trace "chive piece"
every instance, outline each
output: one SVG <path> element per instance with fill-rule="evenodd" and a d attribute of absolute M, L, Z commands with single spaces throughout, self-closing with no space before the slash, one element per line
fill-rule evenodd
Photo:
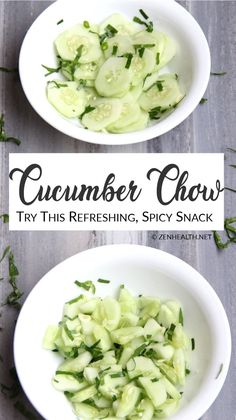
<path fill-rule="evenodd" d="M 222 373 L 223 367 L 223 362 L 220 366 L 219 371 L 216 376 L 215 379 L 218 379 L 221 373 Z"/>
<path fill-rule="evenodd" d="M 203 97 L 200 101 L 199 104 L 202 105 L 208 102 L 208 99 Z"/>
<path fill-rule="evenodd" d="M 71 376 L 79 381 L 81 381 L 82 378 L 83 380 L 83 372 L 79 372 L 65 371 L 61 371 L 59 370 L 54 374 L 59 375 L 64 375 Z"/>
<path fill-rule="evenodd" d="M 37 420 L 37 417 L 30 411 L 26 407 L 22 402 L 18 401 L 17 400 L 14 404 L 15 409 L 21 413 L 26 419 L 33 420 Z"/>
<path fill-rule="evenodd" d="M 90 26 L 89 22 L 85 20 L 83 23 L 83 26 L 87 29 L 91 28 L 90 27 Z"/>
<path fill-rule="evenodd" d="M 8 274 L 9 276 L 9 282 L 12 288 L 12 292 L 7 296 L 6 303 L 11 306 L 20 307 L 19 299 L 21 298 L 23 294 L 19 289 L 17 285 L 17 277 L 19 274 L 18 268 L 16 267 L 14 259 L 14 255 L 11 251 L 8 258 L 9 262 Z"/>
<path fill-rule="evenodd" d="M 99 278 L 97 281 L 97 282 L 106 284 L 110 283 L 110 280 L 107 280 Z"/>
<path fill-rule="evenodd" d="M 18 68 L 14 68 L 0 67 L 0 70 L 1 72 L 10 73 L 18 72 Z"/>
<path fill-rule="evenodd" d="M 1 114 L 0 119 L 0 142 L 12 142 L 19 146 L 21 143 L 22 142 L 18 139 L 13 137 L 8 136 L 6 133 L 5 129 L 5 125 L 4 114 Z"/>
<path fill-rule="evenodd" d="M 140 14 L 147 20 L 149 19 L 149 16 L 142 10 L 144 9 L 139 9 Z"/>
<path fill-rule="evenodd" d="M 89 105 L 85 108 L 85 111 L 80 115 L 80 119 L 82 119 L 85 114 L 86 116 L 86 114 L 91 112 L 95 110 L 96 108 Z"/>
<path fill-rule="evenodd" d="M 186 376 L 190 374 L 191 372 L 187 367 L 185 370 L 185 374 Z"/>
<path fill-rule="evenodd" d="M 65 21 L 62 19 L 58 21 L 57 24 L 58 25 L 59 25 Z"/>
<path fill-rule="evenodd" d="M 117 399 L 117 397 L 114 393 L 112 396 L 112 400 L 114 403 Z"/>
<path fill-rule="evenodd" d="M 163 81 L 158 81 L 156 84 L 158 91 L 161 91 L 159 92 L 163 91 Z"/>
<path fill-rule="evenodd" d="M 115 56 L 117 55 L 118 47 L 118 45 L 114 45 L 112 51 L 112 55 Z"/>
<path fill-rule="evenodd" d="M 6 256 L 10 251 L 10 246 L 7 246 L 4 251 L 0 260 L 0 263 L 3 261 Z"/>
<path fill-rule="evenodd" d="M 91 293 L 95 294 L 96 290 L 95 286 L 91 280 L 88 280 L 84 282 L 81 282 L 77 280 L 74 283 L 79 287 L 85 289 L 87 291 L 91 291 Z"/>
<path fill-rule="evenodd" d="M 127 61 L 125 67 L 127 69 L 129 69 L 133 58 L 133 54 L 132 53 L 128 53 L 123 56 L 127 58 Z"/>
<path fill-rule="evenodd" d="M 110 375 L 111 378 L 118 378 L 126 376 L 124 375 L 126 374 L 122 371 L 123 372 L 118 372 Z"/>
<path fill-rule="evenodd" d="M 146 344 L 145 343 L 143 344 L 135 350 L 134 355 L 133 353 L 133 357 L 139 356 L 143 354 L 146 348 Z"/>
<path fill-rule="evenodd" d="M 145 50 L 145 48 L 143 47 L 139 49 L 139 57 L 142 58 L 144 54 Z"/>
<path fill-rule="evenodd" d="M 62 66 L 60 66 L 56 68 L 49 67 L 47 66 L 42 64 L 41 66 L 48 71 L 47 72 L 45 75 L 45 77 L 46 77 L 54 73 L 58 73 L 60 71 L 61 67 Z"/>
<path fill-rule="evenodd" d="M 223 72 L 225 71 L 221 72 L 212 72 L 210 73 L 212 77 L 213 76 L 223 76 L 227 74 L 227 72 Z"/>
<path fill-rule="evenodd" d="M 160 52 L 157 52 L 156 57 L 156 65 L 159 65 L 160 63 Z"/>
<path fill-rule="evenodd" d="M 157 378 L 155 378 L 151 380 L 153 383 L 158 382 L 160 380 Z"/>
<path fill-rule="evenodd" d="M 48 81 L 47 84 L 49 85 L 50 84 L 54 84 L 56 88 L 67 87 L 68 87 L 68 85 L 63 83 L 59 83 L 55 81 Z"/>
<path fill-rule="evenodd" d="M 85 295 L 81 295 L 65 303 L 68 304 L 72 304 L 77 302 L 83 298 L 84 296 Z"/>
<path fill-rule="evenodd" d="M 115 35 L 117 32 L 118 34 L 118 30 L 112 26 L 113 25 L 108 24 L 105 29 L 108 34 L 110 34 L 107 36 L 111 37 Z"/>
<path fill-rule="evenodd" d="M 107 42 L 103 42 L 101 45 L 102 50 L 104 51 L 108 49 L 109 47 Z"/>
<path fill-rule="evenodd" d="M 82 87 L 86 87 L 87 85 L 87 80 L 83 79 L 80 79 L 79 81 L 79 85 Z"/>
<path fill-rule="evenodd" d="M 182 308 L 180 308 L 179 313 L 179 322 L 183 327 L 184 323 L 184 320 Z"/>
<path fill-rule="evenodd" d="M 74 341 L 74 339 L 73 335 L 66 324 L 63 326 L 63 327 L 66 334 L 71 341 Z"/>
<path fill-rule="evenodd" d="M 176 327 L 176 325 L 172 324 L 171 325 L 168 329 L 167 332 L 168 341 L 169 339 L 171 342 L 173 335 L 174 331 Z"/>
<path fill-rule="evenodd" d="M 2 214 L 1 216 L 0 214 L 0 219 L 2 219 L 4 224 L 9 223 L 9 215 L 7 214 Z"/>
<path fill-rule="evenodd" d="M 228 247 L 230 243 L 230 241 L 229 240 L 225 242 L 224 243 L 221 237 L 218 232 L 214 231 L 213 230 L 213 235 L 215 243 L 218 249 L 224 249 L 228 248 Z"/>
<path fill-rule="evenodd" d="M 196 350 L 195 349 L 195 340 L 193 337 L 191 340 L 192 351 Z"/>
<path fill-rule="evenodd" d="M 236 149 L 231 148 L 227 148 L 227 150 L 232 152 L 236 153 Z"/>

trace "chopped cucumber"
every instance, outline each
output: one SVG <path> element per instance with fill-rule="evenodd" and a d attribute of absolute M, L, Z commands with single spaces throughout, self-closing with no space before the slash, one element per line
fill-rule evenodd
<path fill-rule="evenodd" d="M 58 80 L 49 83 L 47 87 L 47 94 L 49 102 L 56 108 L 58 112 L 59 112 L 66 117 L 70 118 L 77 117 L 85 110 L 86 103 L 86 99 L 85 94 L 83 90 L 78 90 L 78 86 L 76 82 L 67 82 L 65 83 L 60 80 Z"/>
<path fill-rule="evenodd" d="M 58 368 L 52 380 L 52 384 L 57 391 L 64 392 L 74 409 L 75 414 L 82 420 L 111 419 L 150 420 L 154 418 L 162 418 L 171 416 L 178 408 L 186 375 L 190 373 L 186 368 L 189 364 L 188 356 L 189 340 L 184 329 L 183 310 L 178 302 L 169 300 L 163 303 L 156 297 L 143 295 L 138 298 L 132 295 L 126 288 L 122 287 L 119 294 L 119 298 L 109 297 L 101 298 L 82 295 L 65 304 L 62 320 L 58 326 L 51 326 L 47 329 L 43 342 L 44 347 L 53 351 L 57 349 L 64 360 Z M 125 103 L 133 104 L 129 94 L 125 99 Z M 117 100 L 120 104 L 123 100 Z"/>
<path fill-rule="evenodd" d="M 106 31 L 107 26 L 110 25 L 117 30 L 118 33 L 122 35 L 131 35 L 137 32 L 137 27 L 124 16 L 118 13 L 115 13 L 109 17 L 101 24 L 99 29 L 99 33 L 102 34 Z"/>
<path fill-rule="evenodd" d="M 110 97 L 120 97 L 124 95 L 124 92 L 128 92 L 130 87 L 133 75 L 131 69 L 126 68 L 127 59 L 123 57 L 110 57 L 100 68 L 97 77 L 95 81 L 95 86 L 97 91 L 101 96 Z"/>
<path fill-rule="evenodd" d="M 130 68 L 133 74 L 132 75 L 132 86 L 136 86 L 140 84 L 145 78 L 147 75 L 153 71 L 156 63 L 154 54 L 153 54 L 151 50 L 147 49 L 146 48 L 142 57 L 140 57 L 138 53 L 133 57 Z"/>
<path fill-rule="evenodd" d="M 101 98 L 93 102 L 94 109 L 90 112 L 85 114 L 82 119 L 82 124 L 93 131 L 99 131 L 105 128 L 109 125 L 115 122 L 120 117 L 122 110 L 122 102 L 118 99 L 113 99 Z"/>

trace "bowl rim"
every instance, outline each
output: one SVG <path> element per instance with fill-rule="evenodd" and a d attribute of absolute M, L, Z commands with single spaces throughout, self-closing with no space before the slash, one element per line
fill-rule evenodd
<path fill-rule="evenodd" d="M 66 259 L 55 266 L 44 275 L 33 288 L 27 297 L 25 303 L 33 295 L 42 284 L 47 282 L 47 275 L 59 269 L 62 264 L 69 264 L 74 258 L 83 259 L 84 255 L 92 259 L 94 253 L 107 255 L 110 251 L 113 258 L 120 254 L 122 249 L 123 254 L 131 256 L 136 258 L 137 254 L 142 257 L 145 263 L 152 261 L 156 263 L 158 259 L 159 272 L 163 272 L 172 278 L 178 267 L 182 275 L 181 280 L 183 288 L 187 284 L 192 291 L 206 303 L 210 301 L 211 305 L 215 305 L 211 315 L 214 314 L 217 318 L 221 320 L 220 329 L 222 335 L 216 334 L 217 343 L 220 343 L 224 332 L 224 355 L 221 359 L 224 367 L 219 376 L 214 378 L 214 387 L 212 381 L 207 377 L 208 382 L 203 384 L 201 391 L 204 397 L 203 402 L 198 402 L 198 392 L 191 402 L 183 408 L 183 416 L 181 413 L 181 420 L 189 420 L 189 411 L 191 408 L 192 420 L 198 420 L 208 410 L 215 400 L 223 387 L 229 368 L 231 356 L 232 344 L 230 326 L 225 310 L 218 296 L 213 288 L 207 280 L 196 270 L 190 265 L 181 259 L 171 254 L 161 250 L 143 245 L 129 244 L 115 244 L 111 245 L 105 245 L 91 248 L 78 253 Z M 13 344 L 14 361 L 21 385 L 25 393 L 38 412 L 43 416 L 42 409 L 28 394 L 21 374 L 20 365 L 21 361 L 18 357 L 18 347 L 20 340 L 20 327 L 22 314 L 24 313 L 25 302 L 19 314 L 16 325 Z M 199 294 L 200 290 L 205 293 Z M 181 274 L 178 272 L 178 279 Z M 200 305 L 200 310 L 204 307 Z M 195 277 L 194 282 L 192 277 Z M 187 415 L 184 415 L 186 410 Z"/>
<path fill-rule="evenodd" d="M 191 14 L 181 5 L 174 0 L 169 0 L 165 2 L 161 0 L 155 0 L 156 8 L 160 4 L 167 10 L 174 7 L 177 12 L 182 13 L 184 19 L 188 20 L 192 30 L 190 35 L 194 32 L 200 45 L 201 51 L 200 57 L 205 57 L 198 63 L 201 63 L 201 78 L 199 75 L 196 77 L 198 88 L 193 97 L 187 95 L 183 100 L 180 106 L 159 123 L 139 131 L 128 133 L 118 134 L 95 132 L 73 125 L 70 121 L 59 114 L 52 118 L 44 111 L 43 106 L 39 107 L 37 101 L 31 96 L 31 89 L 28 88 L 27 79 L 24 75 L 24 68 L 27 63 L 27 43 L 30 38 L 33 28 L 41 22 L 47 14 L 49 9 L 54 10 L 61 4 L 66 4 L 67 0 L 58 0 L 46 8 L 34 21 L 28 30 L 25 36 L 21 46 L 19 58 L 19 72 L 21 84 L 24 92 L 28 100 L 32 107 L 39 116 L 50 125 L 62 133 L 74 139 L 94 144 L 107 145 L 126 145 L 138 143 L 156 138 L 170 131 L 184 121 L 194 110 L 197 107 L 205 92 L 209 82 L 211 66 L 211 58 L 209 46 L 205 36 L 199 24 Z M 111 0 L 113 3 L 117 3 L 117 0 Z"/>

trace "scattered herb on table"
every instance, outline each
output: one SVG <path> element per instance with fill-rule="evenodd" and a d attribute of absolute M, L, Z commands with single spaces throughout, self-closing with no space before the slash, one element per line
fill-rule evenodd
<path fill-rule="evenodd" d="M 22 402 L 18 401 L 17 400 L 14 404 L 14 406 L 18 412 L 19 411 L 26 419 L 32 420 L 36 420 L 37 418 L 32 412 L 28 410 L 28 409 Z"/>
<path fill-rule="evenodd" d="M 58 21 L 57 24 L 58 25 L 59 25 L 65 21 L 62 19 Z"/>
<path fill-rule="evenodd" d="M 4 224 L 5 224 L 9 222 L 9 215 L 7 214 L 2 214 L 1 216 L 0 214 L 0 219 L 2 219 Z"/>
<path fill-rule="evenodd" d="M 236 243 L 236 217 L 231 217 L 233 218 L 226 218 L 224 224 L 224 230 L 226 237 L 225 241 L 220 234 L 214 230 L 213 234 L 214 240 L 216 245 L 218 249 L 224 249 L 228 248 L 230 244 L 235 243 Z"/>
<path fill-rule="evenodd" d="M 6 304 L 16 307 L 20 307 L 19 299 L 21 298 L 23 294 L 19 289 L 17 285 L 17 277 L 19 274 L 19 272 L 15 264 L 13 252 L 10 252 L 9 257 L 9 282 L 12 288 L 12 291 L 8 296 L 6 300 Z"/>
<path fill-rule="evenodd" d="M 208 102 L 208 99 L 203 97 L 200 101 L 199 104 L 202 105 Z"/>
<path fill-rule="evenodd" d="M 0 67 L 0 71 L 2 72 L 9 73 L 14 73 L 18 72 L 18 68 L 14 68 Z"/>
<path fill-rule="evenodd" d="M 2 262 L 7 255 L 9 252 L 10 254 L 10 246 L 7 246 L 4 251 L 0 260 L 0 264 Z"/>
<path fill-rule="evenodd" d="M 5 129 L 5 125 L 4 114 L 1 114 L 0 121 L 0 142 L 12 142 L 18 145 L 18 147 L 21 143 L 22 142 L 18 139 L 14 137 L 11 137 L 7 135 Z"/>
<path fill-rule="evenodd" d="M 223 76 L 227 74 L 228 73 L 224 71 L 222 72 L 212 72 L 210 73 L 212 77 L 213 76 Z"/>

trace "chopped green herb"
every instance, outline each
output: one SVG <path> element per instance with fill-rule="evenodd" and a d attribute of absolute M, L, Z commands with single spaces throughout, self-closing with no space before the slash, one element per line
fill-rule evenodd
<path fill-rule="evenodd" d="M 12 292 L 8 295 L 6 302 L 7 304 L 11 306 L 20 307 L 19 299 L 21 298 L 23 294 L 19 289 L 17 285 L 16 279 L 19 274 L 19 272 L 15 264 L 13 252 L 10 252 L 9 257 L 9 282 L 12 288 Z"/>
<path fill-rule="evenodd" d="M 118 30 L 111 25 L 109 25 L 111 24 L 107 25 L 105 29 L 106 31 L 109 35 L 109 37 L 113 37 L 117 32 L 118 34 Z"/>
<path fill-rule="evenodd" d="M 41 66 L 48 71 L 47 72 L 45 75 L 45 77 L 46 77 L 54 73 L 58 73 L 60 71 L 61 67 L 62 66 L 60 66 L 56 68 L 49 67 L 47 66 L 42 64 Z"/>
<path fill-rule="evenodd" d="M 1 216 L 0 214 L 0 219 L 2 219 L 4 224 L 5 224 L 9 222 L 9 215 L 7 214 L 2 214 Z"/>
<path fill-rule="evenodd" d="M 150 22 L 146 22 L 140 19 L 139 17 L 135 16 L 133 19 L 134 22 L 140 24 L 140 25 L 144 25 L 146 27 L 146 31 L 149 32 L 153 32 L 153 22 L 149 21 Z M 140 13 L 143 17 L 143 13 L 142 15 L 141 10 L 140 8 Z M 145 18 L 147 21 L 148 17 L 147 17 L 147 19 Z M 148 16 L 146 15 L 145 13 L 145 16 Z"/>
<path fill-rule="evenodd" d="M 84 282 L 79 282 L 81 281 L 76 280 L 75 283 L 78 287 L 85 289 L 87 291 L 91 291 L 94 295 L 96 292 L 96 290 L 95 286 L 92 281 L 89 280 Z"/>
<path fill-rule="evenodd" d="M 215 379 L 218 379 L 221 373 L 222 373 L 223 367 L 223 362 L 220 366 L 219 371 L 216 376 Z"/>
<path fill-rule="evenodd" d="M 59 25 L 65 21 L 62 19 L 58 21 L 57 24 L 58 25 Z"/>
<path fill-rule="evenodd" d="M 179 323 L 183 326 L 184 325 L 184 321 L 183 312 L 181 308 L 180 307 L 179 314 Z"/>
<path fill-rule="evenodd" d="M 37 420 L 37 418 L 32 412 L 28 410 L 22 402 L 18 401 L 16 401 L 14 405 L 14 406 L 16 409 L 17 410 L 27 419 L 32 420 Z"/>
<path fill-rule="evenodd" d="M 0 67 L 0 70 L 1 72 L 10 73 L 18 72 L 18 68 L 12 68 Z"/>
<path fill-rule="evenodd" d="M 12 142 L 19 146 L 21 143 L 21 141 L 19 139 L 12 137 L 7 136 L 6 132 L 4 126 L 5 128 L 4 114 L 1 114 L 0 121 L 0 142 Z"/>
<path fill-rule="evenodd" d="M 110 375 L 111 378 L 118 378 L 126 376 L 125 372 L 121 371 L 123 372 L 118 372 Z"/>
<path fill-rule="evenodd" d="M 10 253 L 10 248 L 11 250 L 10 246 L 7 246 L 4 251 L 0 260 L 0 263 L 3 261 L 6 256 L 6 255 Z"/>
<path fill-rule="evenodd" d="M 96 109 L 96 108 L 89 105 L 85 108 L 85 111 L 80 115 L 80 119 L 82 119 L 85 114 L 86 116 L 86 114 L 91 112 Z"/>
<path fill-rule="evenodd" d="M 157 378 L 155 378 L 151 380 L 153 383 L 158 382 L 160 380 Z"/>
<path fill-rule="evenodd" d="M 86 87 L 87 83 L 87 80 L 81 79 L 79 81 L 79 85 L 82 87 Z"/>
<path fill-rule="evenodd" d="M 192 351 L 196 350 L 195 349 L 195 340 L 193 337 L 191 340 Z"/>
<path fill-rule="evenodd" d="M 207 98 L 203 98 L 201 99 L 199 104 L 202 105 L 208 102 L 208 99 Z"/>
<path fill-rule="evenodd" d="M 112 55 L 115 56 L 117 55 L 118 47 L 118 45 L 114 45 L 112 51 Z"/>
<path fill-rule="evenodd" d="M 65 303 L 69 304 L 73 304 L 77 302 L 82 299 L 84 295 L 81 295 Z"/>
<path fill-rule="evenodd" d="M 66 324 L 65 323 L 64 327 L 63 327 L 66 334 L 71 341 L 74 341 L 74 339 L 73 335 Z"/>
<path fill-rule="evenodd" d="M 148 20 L 149 18 L 149 16 L 141 9 L 139 9 L 140 14 L 144 17 L 144 19 Z"/>
<path fill-rule="evenodd" d="M 125 67 L 127 69 L 129 69 L 133 58 L 133 54 L 131 53 L 126 53 L 128 54 L 124 54 L 124 57 L 128 58 L 127 59 L 127 61 Z"/>
<path fill-rule="evenodd" d="M 170 340 L 171 342 L 173 335 L 174 331 L 176 327 L 176 325 L 172 324 L 171 325 L 167 330 L 166 332 L 167 334 L 168 340 Z"/>
<path fill-rule="evenodd" d="M 227 148 L 227 150 L 232 152 L 236 153 L 236 149 L 231 148 Z"/>
<path fill-rule="evenodd" d="M 235 227 L 236 221 L 236 217 L 231 217 L 233 218 L 226 218 L 224 224 L 225 233 L 227 238 L 227 240 L 223 241 L 223 240 L 219 233 L 215 231 L 213 233 L 214 240 L 216 245 L 218 249 L 226 249 L 232 243 L 236 243 L 236 225 Z"/>
<path fill-rule="evenodd" d="M 104 51 L 108 49 L 109 47 L 107 42 L 103 42 L 101 45 L 102 50 Z"/>
<path fill-rule="evenodd" d="M 156 84 L 158 91 L 161 91 L 159 92 L 163 91 L 163 81 L 158 81 Z"/>
<path fill-rule="evenodd" d="M 187 367 L 185 370 L 185 374 L 186 376 L 190 374 L 191 372 Z"/>
<path fill-rule="evenodd" d="M 80 45 L 77 49 L 77 53 L 73 61 L 68 60 L 64 60 L 59 56 L 57 56 L 59 65 L 58 70 L 58 71 L 62 69 L 64 70 L 64 72 L 68 73 L 69 78 L 73 81 L 74 79 L 74 73 L 76 69 L 80 64 L 79 61 L 81 57 L 83 50 L 83 45 Z"/>
<path fill-rule="evenodd" d="M 133 353 L 133 357 L 139 356 L 143 354 L 145 351 L 146 347 L 146 343 L 143 344 L 135 350 L 134 355 Z"/>
<path fill-rule="evenodd" d="M 145 48 L 143 47 L 138 50 L 139 54 L 139 57 L 142 58 L 144 54 L 145 50 Z"/>
<path fill-rule="evenodd" d="M 157 52 L 156 57 L 156 65 L 159 65 L 160 63 L 160 52 Z"/>
<path fill-rule="evenodd" d="M 227 74 L 227 72 L 211 72 L 211 74 L 210 72 L 211 76 L 223 76 Z"/>
<path fill-rule="evenodd" d="M 56 88 L 67 87 L 68 87 L 68 85 L 63 83 L 59 83 L 55 81 L 48 81 L 47 84 L 54 84 Z"/>
<path fill-rule="evenodd" d="M 83 23 L 83 26 L 87 29 L 91 28 L 90 27 L 90 26 L 89 22 L 85 20 Z"/>
<path fill-rule="evenodd" d="M 106 284 L 110 283 L 110 280 L 107 280 L 99 278 L 97 281 L 97 282 Z"/>
<path fill-rule="evenodd" d="M 58 370 L 57 372 L 56 370 L 56 375 L 66 375 L 71 376 L 79 381 L 81 381 L 82 378 L 83 380 L 83 372 L 62 371 Z"/>

